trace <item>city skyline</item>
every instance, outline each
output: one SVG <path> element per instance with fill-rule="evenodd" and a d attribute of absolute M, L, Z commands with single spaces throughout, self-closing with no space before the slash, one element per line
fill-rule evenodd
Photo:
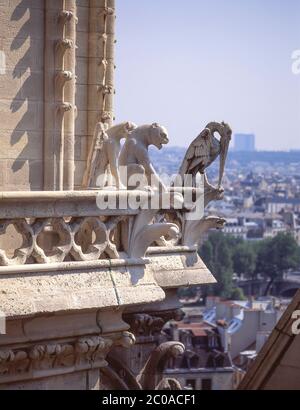
<path fill-rule="evenodd" d="M 188 7 L 178 0 L 153 1 L 127 0 L 118 3 L 116 65 L 116 121 L 130 120 L 139 124 L 157 121 L 168 127 L 171 146 L 187 146 L 209 121 L 227 121 L 235 133 L 255 134 L 257 150 L 279 150 L 300 149 L 300 124 L 298 120 L 300 112 L 300 76 L 292 73 L 292 53 L 300 47 L 299 25 L 300 5 L 299 0 L 289 0 L 283 4 L 278 0 L 260 2 L 256 0 L 246 4 L 235 0 L 224 1 L 218 0 L 207 1 L 191 0 Z"/>

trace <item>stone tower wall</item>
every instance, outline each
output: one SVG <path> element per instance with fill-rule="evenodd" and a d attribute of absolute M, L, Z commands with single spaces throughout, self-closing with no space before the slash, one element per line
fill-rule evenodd
<path fill-rule="evenodd" d="M 1 59 L 0 82 L 0 139 L 1 143 L 0 156 L 0 190 L 43 190 L 43 102 L 44 98 L 43 91 L 44 84 L 43 75 L 44 63 L 43 59 L 44 37 L 44 1 L 0 0 L 0 49 Z"/>
<path fill-rule="evenodd" d="M 90 142 L 96 122 L 102 120 L 111 123 L 113 119 L 112 107 L 114 62 L 113 57 L 114 35 L 114 0 L 0 0 L 0 139 L 1 143 L 0 156 L 0 191 L 53 190 L 80 189 Z M 71 38 L 73 44 L 64 50 L 57 42 Z M 71 77 L 66 82 L 58 73 L 64 71 L 71 73 Z M 73 18 L 61 15 L 65 11 L 71 11 Z"/>

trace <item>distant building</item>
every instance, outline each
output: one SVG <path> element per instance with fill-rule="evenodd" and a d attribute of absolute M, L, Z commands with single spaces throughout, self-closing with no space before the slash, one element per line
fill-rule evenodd
<path fill-rule="evenodd" d="M 224 348 L 224 352 L 229 352 L 231 357 L 235 364 L 240 365 L 240 353 L 246 351 L 254 351 L 257 353 L 262 344 L 259 339 L 266 335 L 268 336 L 276 324 L 282 312 L 274 308 L 273 304 L 273 300 L 257 301 L 224 301 L 219 298 L 211 297 L 206 300 L 207 307 L 203 314 L 204 322 L 216 328 L 221 338 L 221 344 Z"/>
<path fill-rule="evenodd" d="M 265 343 L 283 311 L 275 304 L 275 298 L 266 298 L 262 300 L 234 301 L 223 300 L 218 297 L 206 297 L 206 308 L 194 307 L 183 308 L 187 316 L 180 322 L 171 322 L 164 329 L 164 336 L 166 341 L 180 341 L 185 347 L 185 353 L 176 357 L 170 357 L 163 374 L 167 378 L 176 378 L 184 388 L 195 390 L 230 390 L 235 389 Z"/>
<path fill-rule="evenodd" d="M 226 224 L 223 230 L 224 234 L 229 234 L 237 238 L 240 238 L 246 240 L 247 238 L 247 233 L 248 231 L 246 227 L 240 224 L 239 219 L 236 217 L 232 217 L 230 218 L 226 218 Z"/>
<path fill-rule="evenodd" d="M 271 214 L 274 213 L 279 213 L 283 211 L 293 211 L 299 213 L 300 213 L 300 198 L 291 198 L 276 196 L 274 196 L 270 198 L 267 198 L 266 203 L 266 211 Z"/>
<path fill-rule="evenodd" d="M 255 151 L 255 135 L 253 134 L 235 134 L 235 141 L 234 150 L 237 151 Z"/>
<path fill-rule="evenodd" d="M 170 378 L 174 378 L 179 381 L 181 385 L 188 389 L 195 390 L 230 390 L 235 389 L 239 371 L 233 365 L 229 352 L 225 352 L 222 343 L 222 339 L 217 328 L 208 324 L 201 322 L 194 322 L 188 323 L 183 322 L 171 324 L 169 328 L 164 330 L 169 340 L 178 341 L 184 344 L 186 349 L 183 354 L 175 358 L 171 357 L 164 372 L 165 377 Z"/>
<path fill-rule="evenodd" d="M 294 313 L 300 310 L 300 291 L 298 291 L 293 300 L 282 316 L 276 327 L 273 330 L 269 338 L 260 351 L 256 359 L 244 378 L 239 387 L 240 390 L 300 390 L 300 337 L 294 333 L 298 328 L 296 320 L 298 316 Z"/>

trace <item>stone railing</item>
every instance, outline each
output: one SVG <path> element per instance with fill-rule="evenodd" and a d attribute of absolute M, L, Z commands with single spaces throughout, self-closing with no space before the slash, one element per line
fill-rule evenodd
<path fill-rule="evenodd" d="M 111 307 L 139 303 L 147 303 L 164 299 L 164 293 L 155 280 L 152 271 L 148 269 L 149 259 L 143 258 L 149 246 L 162 235 L 173 231 L 178 234 L 176 225 L 168 223 L 158 225 L 152 223 L 153 217 L 158 211 L 144 210 L 138 207 L 101 210 L 96 204 L 100 194 L 103 197 L 112 195 L 116 196 L 119 203 L 125 196 L 130 204 L 130 198 L 138 196 L 142 202 L 148 200 L 148 193 L 143 192 L 137 193 L 127 192 L 113 193 L 84 191 L 86 192 L 68 192 L 2 193 L 0 200 L 0 278 L 1 288 L 6 290 L 0 297 L 1 309 L 9 316 L 20 314 L 37 314 L 40 309 L 50 312 L 70 309 Z M 145 291 L 136 292 L 138 286 Z"/>
<path fill-rule="evenodd" d="M 0 266 L 13 266 L 29 264 L 44 264 L 59 263 L 69 261 L 96 261 L 100 259 L 119 259 L 120 255 L 118 251 L 114 234 L 117 227 L 123 221 L 137 214 L 139 210 L 133 211 L 129 209 L 117 211 L 100 211 L 96 204 L 97 194 L 86 192 L 73 192 L 68 194 L 43 192 L 26 194 L 3 193 L 0 202 L 0 232 L 2 236 L 0 255 Z M 10 226 L 16 230 L 12 243 L 6 242 L 10 235 L 7 231 Z M 13 255 L 9 256 L 11 246 L 16 248 Z"/>
<path fill-rule="evenodd" d="M 0 200 L 0 233 L 1 237 L 0 246 L 0 271 L 6 271 L 36 269 L 46 269 L 40 266 L 38 268 L 26 265 L 47 264 L 51 270 L 54 264 L 68 263 L 67 267 L 76 266 L 74 262 L 93 262 L 97 264 L 100 260 L 116 260 L 144 257 L 149 246 L 157 240 L 167 235 L 173 240 L 178 239 L 180 235 L 180 226 L 165 220 L 160 223 L 155 223 L 154 219 L 159 210 L 152 210 L 142 206 L 150 199 L 150 193 L 126 191 L 118 193 L 79 191 L 77 192 L 67 192 L 2 193 Z M 123 196 L 129 204 L 131 198 L 139 197 L 140 205 L 133 208 L 116 207 L 116 209 L 101 209 L 96 205 L 100 197 L 113 197 L 120 202 Z"/>

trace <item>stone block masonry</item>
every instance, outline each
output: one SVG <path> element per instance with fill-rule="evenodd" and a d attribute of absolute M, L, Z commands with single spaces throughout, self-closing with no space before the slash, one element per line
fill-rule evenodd
<path fill-rule="evenodd" d="M 103 118 L 111 124 L 113 117 L 112 111 L 114 66 L 113 56 L 115 15 L 114 10 L 114 0 L 58 0 L 54 1 L 34 0 L 0 0 L 0 116 L 1 120 L 0 143 L 0 190 L 5 191 L 52 190 L 80 188 L 87 158 L 88 149 L 96 122 Z M 57 90 L 56 76 L 59 68 L 56 45 L 58 40 L 69 39 L 71 33 L 74 38 L 74 48 L 66 48 L 60 70 L 71 72 L 74 76 L 65 82 L 62 96 Z M 59 13 L 75 7 L 75 17 L 62 28 L 59 18 Z M 57 100 L 72 105 L 70 111 L 66 105 L 64 111 L 57 115 Z M 60 146 L 64 146 L 61 164 L 60 161 Z M 76 34 L 69 31 L 74 23 Z M 72 57 L 72 49 L 77 55 Z"/>
<path fill-rule="evenodd" d="M 0 182 L 2 190 L 38 190 L 43 189 L 43 130 L 44 126 L 43 119 L 44 115 L 43 110 L 44 97 L 43 92 L 43 68 L 44 20 L 44 1 L 28 1 L 11 0 L 0 2 L 0 50 L 2 65 L 0 72 L 0 113 L 1 123 L 0 142 L 1 146 L 0 155 L 0 169 L 1 177 Z"/>

